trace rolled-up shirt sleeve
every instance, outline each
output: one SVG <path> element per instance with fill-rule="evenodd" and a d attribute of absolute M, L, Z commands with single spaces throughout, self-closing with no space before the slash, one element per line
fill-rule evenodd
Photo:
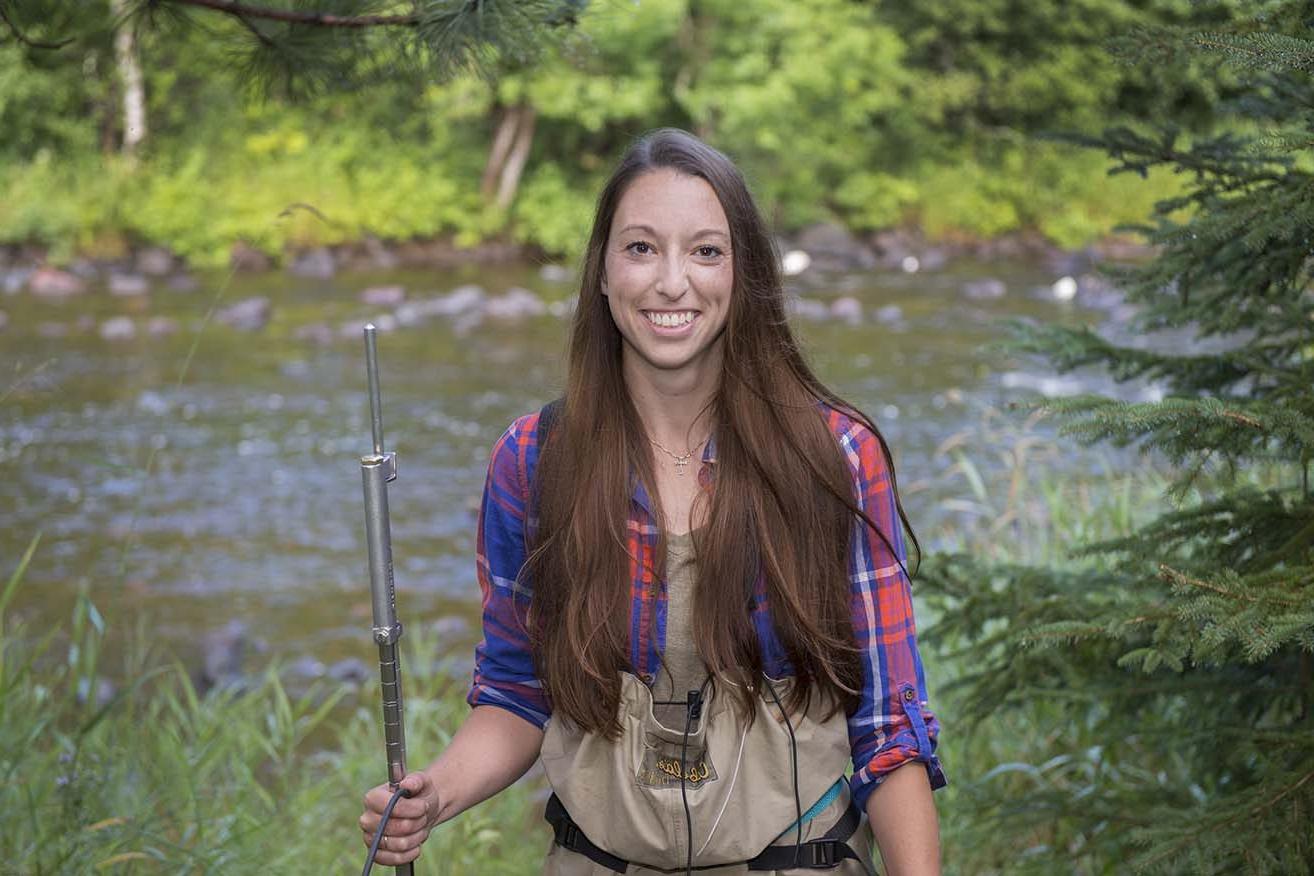
<path fill-rule="evenodd" d="M 846 418 L 840 440 L 855 477 L 859 505 L 890 541 L 890 546 L 861 519 L 854 522 L 849 561 L 854 633 L 863 658 L 864 687 L 860 705 L 847 721 L 853 760 L 852 795 L 859 808 L 865 808 L 868 797 L 893 770 L 912 760 L 924 763 L 932 790 L 946 785 L 946 779 L 935 752 L 940 725 L 929 707 L 923 667 L 917 646 L 911 587 L 906 572 L 906 549 L 889 471 L 877 436 L 861 423 Z"/>
<path fill-rule="evenodd" d="M 528 508 L 527 458 L 533 447 L 538 414 L 531 414 L 514 422 L 494 445 L 481 502 L 477 532 L 477 575 L 482 597 L 482 640 L 476 647 L 472 686 L 466 699 L 471 706 L 497 706 L 508 710 L 542 729 L 551 713 L 533 665 L 526 620 L 531 590 L 520 574 L 526 554 L 525 520 Z"/>

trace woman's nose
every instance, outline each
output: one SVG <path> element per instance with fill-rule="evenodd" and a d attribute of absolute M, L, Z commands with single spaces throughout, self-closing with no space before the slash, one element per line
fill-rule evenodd
<path fill-rule="evenodd" d="M 689 285 L 685 260 L 680 253 L 673 253 L 662 259 L 657 291 L 668 299 L 679 299 L 687 290 Z"/>

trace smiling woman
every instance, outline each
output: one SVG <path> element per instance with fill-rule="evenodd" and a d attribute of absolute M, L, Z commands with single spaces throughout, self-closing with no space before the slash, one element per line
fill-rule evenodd
<path fill-rule="evenodd" d="M 873 422 L 814 377 L 789 330 L 776 251 L 742 177 L 729 158 L 685 132 L 665 128 L 630 147 L 600 195 L 575 309 L 565 398 L 513 422 L 493 449 L 479 522 L 477 564 L 485 610 L 467 721 L 433 764 L 402 781 L 413 796 L 398 802 L 377 861 L 392 865 L 414 859 L 431 829 L 512 783 L 540 756 L 554 793 L 545 813 L 556 834 L 543 871 L 553 876 L 733 869 L 796 874 L 824 870 L 848 876 L 870 872 L 872 834 L 890 871 L 907 876 L 939 872 L 938 827 L 931 791 L 944 784 L 913 621 L 901 507 L 888 447 Z M 360 822 L 367 844 L 378 831 L 390 790 L 382 785 L 368 792 Z"/>
<path fill-rule="evenodd" d="M 623 363 L 627 385 L 660 383 L 679 394 L 683 388 L 671 382 L 714 389 L 720 369 L 721 335 L 728 317 L 734 274 L 728 222 L 714 190 L 705 180 L 669 169 L 658 169 L 637 177 L 620 198 L 613 224 L 620 226 L 608 237 L 602 286 L 612 319 L 624 339 Z M 685 436 L 666 436 L 676 444 Z"/>

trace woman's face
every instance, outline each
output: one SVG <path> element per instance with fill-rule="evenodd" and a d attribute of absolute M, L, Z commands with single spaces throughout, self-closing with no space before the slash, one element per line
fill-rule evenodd
<path fill-rule="evenodd" d="M 704 179 L 661 168 L 636 177 L 622 194 L 612 221 L 604 262 L 604 290 L 613 319 L 624 340 L 625 371 L 684 372 L 701 379 L 714 379 L 720 372 L 720 338 L 727 320 L 733 282 L 733 267 L 728 220 L 714 191 Z"/>

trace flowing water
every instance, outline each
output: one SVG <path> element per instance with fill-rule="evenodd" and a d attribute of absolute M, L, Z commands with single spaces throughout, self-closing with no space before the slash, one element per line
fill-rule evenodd
<path fill-rule="evenodd" d="M 520 285 L 551 302 L 569 299 L 572 287 L 523 267 L 349 274 L 314 281 L 278 274 L 199 277 L 199 288 L 184 293 L 161 285 L 143 296 L 116 297 L 101 289 L 64 301 L 46 301 L 22 292 L 0 300 L 0 441 L 0 584 L 36 532 L 43 538 L 12 609 L 35 631 L 66 620 L 78 589 L 84 586 L 117 630 L 144 618 L 151 638 L 192 665 L 200 662 L 203 638 L 237 619 L 262 647 L 255 664 L 277 656 L 328 663 L 345 658 L 372 659 L 359 458 L 371 445 L 360 325 L 382 311 L 358 303 L 364 287 L 400 283 L 411 300 L 430 298 L 472 282 L 495 294 Z M 944 272 L 841 275 L 802 290 L 815 299 L 856 296 L 868 315 L 863 323 L 795 321 L 820 377 L 873 416 L 892 446 L 906 508 L 928 548 L 964 513 L 951 501 L 968 490 L 938 448 L 950 435 L 978 435 L 984 411 L 1037 392 L 1111 391 L 1099 375 L 1061 377 L 990 350 L 1008 316 L 1100 325 L 1108 313 L 1040 294 L 1056 277 L 1039 265 L 954 263 Z M 567 320 L 550 314 L 469 325 L 443 318 L 380 335 L 380 350 L 387 442 L 398 454 L 399 476 L 390 489 L 399 613 L 407 624 L 440 624 L 446 653 L 468 655 L 477 635 L 479 599 L 474 570 L 475 517 L 490 446 L 513 419 L 559 394 Z M 273 318 L 262 331 L 242 331 L 205 319 L 208 310 L 257 294 L 272 299 Z M 1002 279 L 1007 294 L 985 300 L 964 295 L 963 284 L 984 277 Z M 136 338 L 106 341 L 96 328 L 116 315 L 133 319 Z M 967 442 L 965 450 L 987 473 L 999 469 L 997 450 Z M 143 330 L 151 316 L 175 319 L 179 331 L 154 338 Z M 300 339 L 297 329 L 315 322 L 339 337 L 333 341 Z M 1073 449 L 1072 467 L 1096 466 L 1096 456 Z M 1146 389 L 1117 389 L 1132 398 Z"/>

